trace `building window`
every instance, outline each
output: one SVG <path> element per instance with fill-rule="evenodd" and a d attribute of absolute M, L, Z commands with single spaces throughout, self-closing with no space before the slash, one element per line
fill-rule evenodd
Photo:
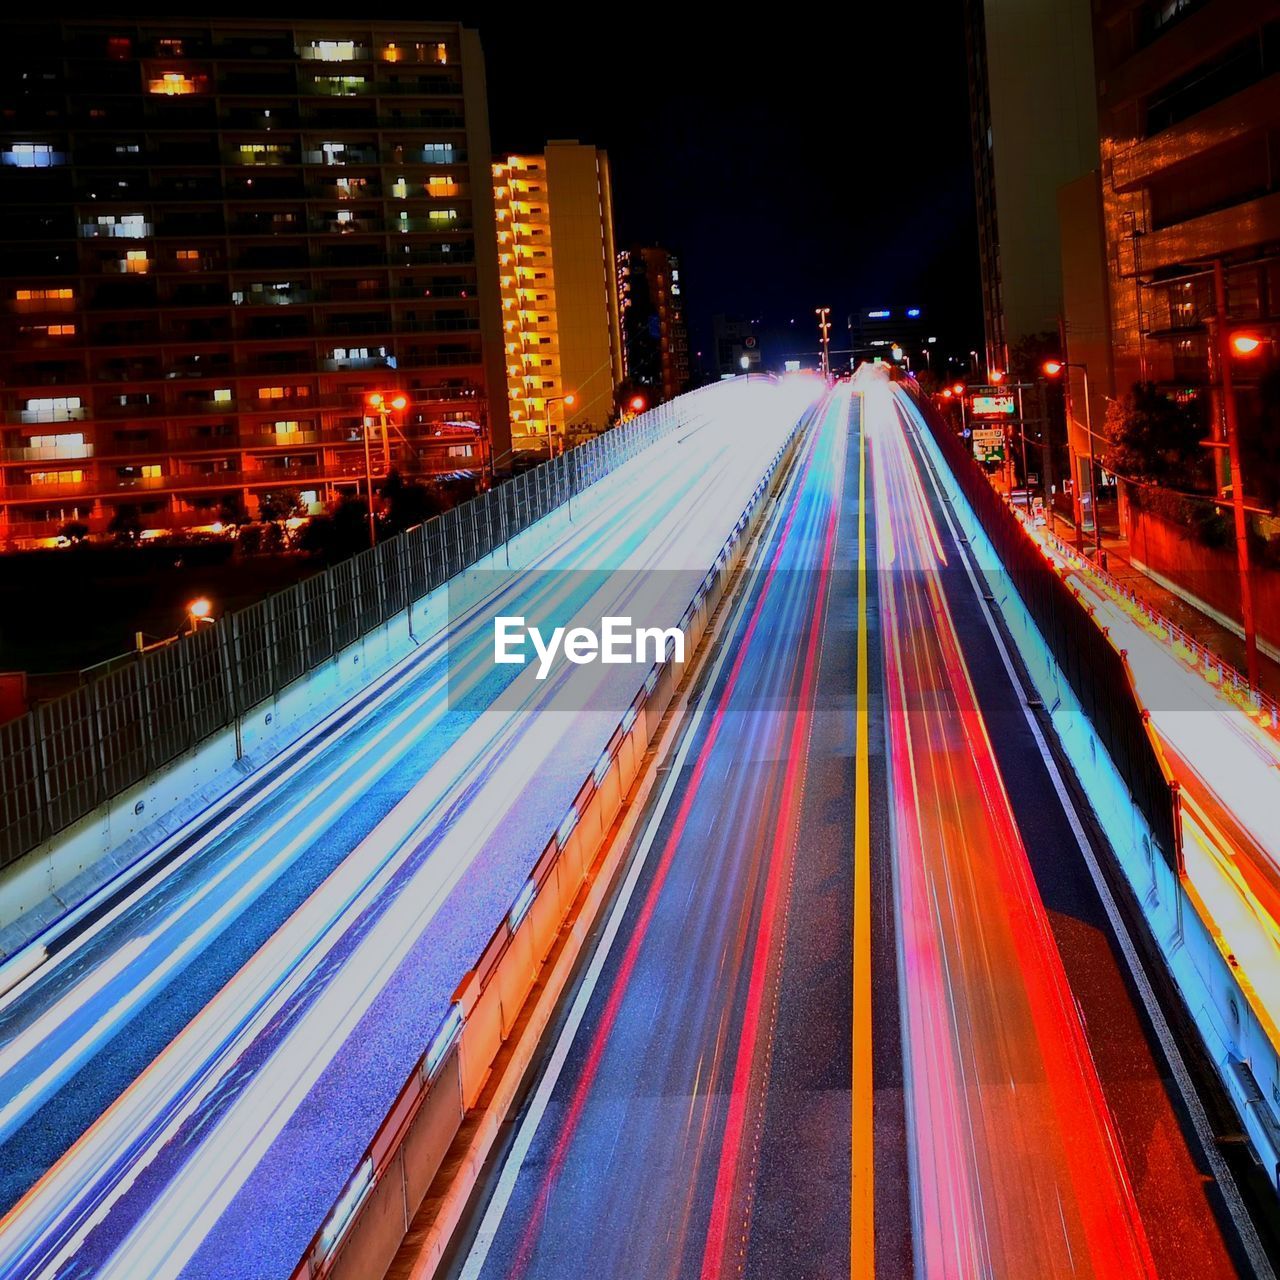
<path fill-rule="evenodd" d="M 53 145 L 21 142 L 12 144 L 11 148 L 2 152 L 3 163 L 8 166 L 22 168 L 35 168 L 54 167 L 65 163 L 65 154 L 54 150 Z"/>
<path fill-rule="evenodd" d="M 143 464 L 140 469 L 142 478 L 147 479 L 157 479 L 161 477 L 163 473 L 161 464 Z"/>
<path fill-rule="evenodd" d="M 320 149 L 323 157 L 323 163 L 327 165 L 340 165 L 345 164 L 346 143 L 338 142 L 323 142 Z"/>
<path fill-rule="evenodd" d="M 356 49 L 353 41 L 320 40 L 311 42 L 309 49 L 301 50 L 301 56 L 305 59 L 333 62 L 354 61 L 356 56 Z"/>
<path fill-rule="evenodd" d="M 180 262 L 199 262 L 202 253 L 197 249 L 180 249 L 175 252 L 176 260 Z"/>
<path fill-rule="evenodd" d="M 81 468 L 72 470 L 40 471 L 31 473 L 30 479 L 31 485 L 45 485 L 56 486 L 80 484 L 84 479 L 84 472 Z"/>
<path fill-rule="evenodd" d="M 291 435 L 301 432 L 301 423 L 297 420 L 281 420 L 273 423 L 273 428 L 276 435 Z"/>
<path fill-rule="evenodd" d="M 30 398 L 26 401 L 22 416 L 23 422 L 52 422 L 83 419 L 84 413 L 81 397 Z"/>
<path fill-rule="evenodd" d="M 228 388 L 220 388 L 214 390 L 212 397 L 213 403 L 224 404 L 229 404 L 232 399 L 232 391 Z"/>
<path fill-rule="evenodd" d="M 119 260 L 122 273 L 133 274 L 148 274 L 150 267 L 150 261 L 145 250 L 127 251 L 125 259 Z"/>
<path fill-rule="evenodd" d="M 423 144 L 422 153 L 424 163 L 453 163 L 454 157 L 454 147 L 452 143 L 433 142 Z"/>
<path fill-rule="evenodd" d="M 86 238 L 144 238 L 152 234 L 153 228 L 142 213 L 117 215 L 98 215 L 93 223 L 82 224 L 82 236 Z"/>
<path fill-rule="evenodd" d="M 15 301 L 21 303 L 43 301 L 60 301 L 73 300 L 75 296 L 74 290 L 70 288 L 52 288 L 50 289 L 16 289 L 15 294 Z"/>
<path fill-rule="evenodd" d="M 285 144 L 267 143 L 243 143 L 237 147 L 238 163 L 246 165 L 279 163 L 273 158 L 287 152 L 288 148 Z"/>
<path fill-rule="evenodd" d="M 202 75 L 192 77 L 180 72 L 167 72 L 148 80 L 148 90 L 150 94 L 161 96 L 184 96 L 203 92 L 207 83 L 207 78 Z"/>
<path fill-rule="evenodd" d="M 430 222 L 443 224 L 451 222 L 457 219 L 457 210 L 453 208 L 448 208 L 444 209 L 432 209 L 428 211 L 428 218 Z"/>
<path fill-rule="evenodd" d="M 401 175 L 394 182 L 392 188 L 392 195 L 396 198 L 403 199 L 407 198 L 408 191 L 406 179 Z"/>
<path fill-rule="evenodd" d="M 355 96 L 367 88 L 367 79 L 363 75 L 324 75 L 314 77 L 316 91 L 333 96 Z"/>

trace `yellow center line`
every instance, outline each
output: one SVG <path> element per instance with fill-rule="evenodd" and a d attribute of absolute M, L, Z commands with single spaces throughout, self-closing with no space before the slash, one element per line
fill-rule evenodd
<path fill-rule="evenodd" d="M 856 650 L 856 736 L 854 796 L 852 1093 L 851 1280 L 874 1280 L 875 1274 L 871 958 L 869 764 L 866 520 L 866 442 L 865 401 L 859 391 L 858 565 L 857 572 L 858 610 Z"/>

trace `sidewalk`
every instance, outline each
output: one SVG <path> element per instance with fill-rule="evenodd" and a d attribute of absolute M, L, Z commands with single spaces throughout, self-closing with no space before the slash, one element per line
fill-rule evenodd
<path fill-rule="evenodd" d="M 1105 567 L 1111 576 L 1226 662 L 1242 673 L 1247 669 L 1244 640 L 1131 565 L 1129 543 L 1103 524 L 1102 544 L 1106 559 Z M 1261 651 L 1259 655 L 1260 683 L 1262 690 L 1273 698 L 1280 699 L 1280 664 Z M 1053 518 L 1053 531 L 1060 539 L 1073 544 L 1074 525 L 1055 511 Z M 1093 555 L 1091 535 L 1086 535 L 1086 554 Z"/>

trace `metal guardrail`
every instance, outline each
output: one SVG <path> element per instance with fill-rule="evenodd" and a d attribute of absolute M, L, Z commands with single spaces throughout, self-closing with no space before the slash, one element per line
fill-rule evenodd
<path fill-rule="evenodd" d="M 1097 579 L 1107 592 L 1145 620 L 1149 628 L 1162 632 L 1170 648 L 1210 684 L 1215 686 L 1259 725 L 1280 736 L 1280 704 L 1262 690 L 1250 687 L 1247 676 L 1160 611 L 1089 557 L 1081 554 L 1051 531 L 1045 530 L 1045 536 L 1057 554 L 1074 566 L 1074 571 L 1086 573 Z"/>
<path fill-rule="evenodd" d="M 0 868 L 8 866 L 42 843 L 174 760 L 498 548 L 684 422 L 686 414 L 668 402 L 445 513 L 159 649 L 97 677 L 0 728 Z"/>
<path fill-rule="evenodd" d="M 1079 598 L 1058 574 L 1012 509 L 994 489 L 960 437 L 949 428 L 926 397 L 908 390 L 947 466 L 995 550 L 1005 570 L 1149 826 L 1164 858 L 1175 871 L 1180 871 L 1181 852 L 1176 787 L 1168 775 L 1138 699 L 1125 656 L 1112 642 Z"/>

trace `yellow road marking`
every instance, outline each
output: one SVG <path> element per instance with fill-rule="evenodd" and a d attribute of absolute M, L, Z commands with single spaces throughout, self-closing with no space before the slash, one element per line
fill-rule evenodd
<path fill-rule="evenodd" d="M 866 429 L 863 394 L 857 392 L 859 409 L 858 556 L 857 580 L 858 608 L 856 663 L 857 704 L 856 719 L 853 898 L 853 974 L 851 1258 L 851 1280 L 874 1280 L 875 1273 L 871 957 L 868 667 L 866 528 Z"/>

